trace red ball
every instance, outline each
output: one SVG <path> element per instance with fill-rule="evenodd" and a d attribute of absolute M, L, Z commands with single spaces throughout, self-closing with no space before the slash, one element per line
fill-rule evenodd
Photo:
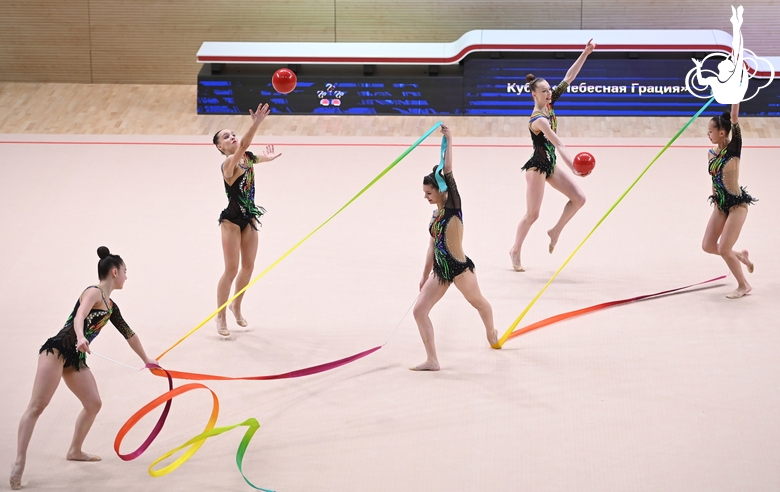
<path fill-rule="evenodd" d="M 573 164 L 575 170 L 582 175 L 589 175 L 595 167 L 595 159 L 590 153 L 586 152 L 581 152 L 574 157 Z"/>
<path fill-rule="evenodd" d="M 295 89 L 297 82 L 297 78 L 294 72 L 287 68 L 281 68 L 274 73 L 272 77 L 272 85 L 276 91 L 283 94 L 287 94 L 291 92 Z"/>

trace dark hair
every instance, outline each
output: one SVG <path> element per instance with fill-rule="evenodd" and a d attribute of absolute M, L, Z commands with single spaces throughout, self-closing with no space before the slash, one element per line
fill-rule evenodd
<path fill-rule="evenodd" d="M 711 120 L 715 125 L 716 129 L 725 131 L 727 136 L 729 135 L 731 128 L 731 116 L 729 112 L 724 111 L 721 115 L 714 116 Z"/>
<path fill-rule="evenodd" d="M 98 273 L 100 281 L 107 278 L 112 269 L 121 267 L 124 263 L 120 256 L 111 254 L 108 248 L 104 246 L 102 246 L 97 249 L 97 253 L 100 259 L 98 263 Z"/>
<path fill-rule="evenodd" d="M 423 178 L 423 185 L 429 185 L 439 191 L 439 186 L 435 176 L 438 165 L 434 166 L 433 165 L 433 169 L 431 173 L 427 175 Z"/>
<path fill-rule="evenodd" d="M 529 88 L 531 92 L 535 91 L 536 87 L 537 84 L 546 80 L 542 78 L 537 78 L 532 74 L 527 74 L 526 76 L 526 80 L 529 85 Z"/>
<path fill-rule="evenodd" d="M 220 133 L 224 130 L 220 130 L 216 132 L 213 137 L 213 143 L 222 154 L 224 155 L 224 153 L 219 148 L 218 146 L 219 138 Z"/>
<path fill-rule="evenodd" d="M 213 137 L 213 142 L 214 144 L 223 155 L 225 155 L 223 151 L 218 148 L 219 136 L 219 134 L 224 130 L 219 130 L 221 131 L 216 132 L 214 136 Z M 256 159 L 255 155 L 251 152 L 247 151 L 245 152 L 249 160 L 255 163 Z"/>

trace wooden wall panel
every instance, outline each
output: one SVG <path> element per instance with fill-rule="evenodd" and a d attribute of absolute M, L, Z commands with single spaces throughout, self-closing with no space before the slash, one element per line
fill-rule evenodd
<path fill-rule="evenodd" d="M 170 2 L 155 0 L 92 0 L 91 11 L 93 57 L 93 79 L 95 83 L 160 83 L 193 84 L 201 65 L 196 62 L 196 53 L 203 41 L 332 41 L 334 30 L 334 0 L 233 0 L 229 2 L 213 0 L 178 0 Z"/>
<path fill-rule="evenodd" d="M 522 0 L 430 0 L 426 1 L 414 0 L 336 0 L 336 42 L 447 42 L 456 40 L 467 31 L 477 29 L 580 29 L 581 0 L 552 0 L 545 2 Z"/>
<path fill-rule="evenodd" d="M 780 56 L 780 0 L 746 0 L 720 3 L 707 0 L 656 0 L 640 2 L 628 2 L 624 0 L 583 0 L 583 28 L 588 29 L 719 29 L 731 34 L 731 4 L 743 6 L 745 10 L 742 31 L 746 47 L 760 56 Z"/>
<path fill-rule="evenodd" d="M 177 0 L 169 3 L 156 0 L 0 0 L 0 81 L 192 84 L 200 67 L 195 61 L 195 55 L 202 41 L 449 42 L 471 29 L 611 29 L 718 28 L 731 33 L 729 3 L 715 5 L 709 0 L 647 0 L 641 3 L 622 0 L 552 0 L 548 2 L 525 0 L 230 0 Z M 780 0 L 743 0 L 746 12 L 743 30 L 747 46 L 761 56 L 780 56 Z"/>
<path fill-rule="evenodd" d="M 1 0 L 0 5 L 0 81 L 52 82 L 90 82 L 90 66 L 88 8 L 88 0 L 73 0 L 65 2 L 52 0 L 40 0 L 18 1 Z"/>

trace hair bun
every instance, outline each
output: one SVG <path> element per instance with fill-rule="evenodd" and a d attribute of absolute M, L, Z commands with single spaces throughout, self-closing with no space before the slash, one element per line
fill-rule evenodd
<path fill-rule="evenodd" d="M 102 246 L 97 249 L 97 253 L 100 259 L 104 259 L 110 255 L 110 252 L 108 248 L 104 246 Z"/>
<path fill-rule="evenodd" d="M 721 116 L 724 120 L 729 121 L 731 121 L 731 116 L 730 112 L 726 111 L 724 111 Z"/>
<path fill-rule="evenodd" d="M 526 80 L 529 84 L 530 83 L 534 81 L 536 77 L 532 74 L 527 74 L 526 76 Z"/>

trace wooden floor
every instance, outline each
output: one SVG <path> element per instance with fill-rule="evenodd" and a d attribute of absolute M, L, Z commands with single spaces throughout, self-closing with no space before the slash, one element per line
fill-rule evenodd
<path fill-rule="evenodd" d="M 96 134 L 119 135 L 211 135 L 223 128 L 241 129 L 247 118 L 236 116 L 196 115 L 196 85 L 137 85 L 0 83 L 0 134 Z M 419 136 L 441 118 L 433 116 L 280 116 L 272 118 L 261 127 L 259 134 L 281 136 Z M 687 117 L 567 117 L 560 120 L 559 135 L 563 137 L 622 138 L 671 137 L 686 123 Z M 467 137 L 516 137 L 528 140 L 527 128 L 516 117 L 477 117 L 451 116 L 446 119 L 458 119 L 459 135 Z M 780 118 L 743 118 L 743 133 L 746 138 L 780 138 Z M 683 136 L 702 136 L 706 134 L 706 118 L 700 118 Z"/>

